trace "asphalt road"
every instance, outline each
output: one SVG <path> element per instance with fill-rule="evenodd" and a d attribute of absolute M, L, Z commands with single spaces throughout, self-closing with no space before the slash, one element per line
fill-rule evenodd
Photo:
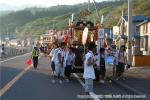
<path fill-rule="evenodd" d="M 84 93 L 84 87 L 82 86 L 84 82 L 81 76 L 82 76 L 81 74 L 77 74 L 77 76 L 80 76 L 78 79 L 72 75 L 72 80 L 68 83 L 64 81 L 63 80 L 63 84 L 59 84 L 58 80 L 55 84 L 51 83 L 51 77 L 50 75 L 51 71 L 49 62 L 47 58 L 42 56 L 39 60 L 39 62 L 38 69 L 36 70 L 31 67 L 26 65 L 26 61 L 30 56 L 30 54 L 26 54 L 26 55 L 9 60 L 1 63 L 0 69 L 1 73 L 0 88 L 0 94 L 1 100 L 86 100 L 80 97 L 85 94 Z M 109 97 L 113 95 L 117 96 L 118 95 L 124 95 L 129 94 L 127 91 L 119 87 L 112 83 L 106 82 L 105 84 L 101 85 L 96 82 L 94 82 L 94 94 L 99 95 L 104 97 L 109 96 Z M 106 99 L 102 99 L 102 97 L 98 99 L 93 99 L 96 100 L 117 100 L 115 99 L 117 98 Z M 118 100 L 133 100 L 135 99 L 116 99 Z"/>

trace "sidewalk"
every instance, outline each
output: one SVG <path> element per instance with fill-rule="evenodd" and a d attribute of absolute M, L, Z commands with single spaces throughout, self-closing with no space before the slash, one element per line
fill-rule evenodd
<path fill-rule="evenodd" d="M 148 67 L 146 66 L 145 68 L 144 66 L 140 67 L 131 67 L 130 69 L 126 70 L 125 71 L 126 80 L 116 80 L 113 76 L 112 78 L 112 65 L 109 65 L 109 69 L 110 67 L 111 69 L 108 71 L 109 77 L 114 83 L 122 88 L 123 88 L 129 91 L 133 94 L 141 95 L 145 95 L 146 97 L 146 99 L 144 100 L 150 100 L 150 66 Z"/>

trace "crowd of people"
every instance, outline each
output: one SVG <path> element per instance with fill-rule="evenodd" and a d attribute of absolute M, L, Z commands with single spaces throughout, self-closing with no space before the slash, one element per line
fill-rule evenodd
<path fill-rule="evenodd" d="M 75 56 L 74 49 L 71 47 L 65 48 L 65 43 L 63 42 L 61 43 L 59 44 L 61 45 L 58 45 L 54 43 L 53 42 L 53 47 L 49 55 L 51 63 L 52 71 L 53 71 L 52 75 L 53 77 L 52 82 L 55 83 L 55 78 L 58 78 L 60 83 L 62 83 L 63 78 L 64 74 L 66 77 L 66 81 L 69 81 L 70 80 L 71 72 L 72 69 L 74 65 L 75 61 Z"/>
<path fill-rule="evenodd" d="M 113 71 L 116 72 L 112 75 L 116 76 L 116 80 L 122 79 L 125 80 L 125 78 L 123 74 L 125 69 L 125 65 L 128 65 L 126 50 L 124 49 L 126 49 L 124 45 L 121 46 L 119 50 L 111 49 L 113 48 L 108 48 L 107 50 L 104 48 L 99 48 L 101 49 L 97 52 L 96 46 L 95 43 L 91 42 L 88 46 L 88 52 L 84 55 L 83 60 L 84 64 L 83 62 L 84 70 L 83 77 L 85 81 L 85 93 L 88 94 L 92 91 L 93 91 L 93 80 L 95 80 L 97 76 L 99 84 L 100 83 L 103 84 L 105 83 L 106 73 L 107 68 L 106 70 L 107 63 L 106 65 L 107 59 L 106 61 L 107 56 L 113 56 L 114 60 L 113 61 Z M 62 41 L 59 45 L 55 43 L 53 43 L 51 47 L 51 51 L 49 52 L 48 56 L 50 63 L 50 64 L 52 71 L 52 75 L 51 73 L 52 79 L 52 83 L 56 83 L 56 80 L 59 80 L 59 83 L 62 84 L 64 79 L 65 80 L 68 82 L 70 81 L 71 77 L 71 72 L 73 68 L 75 65 L 75 61 L 76 55 L 73 47 L 66 47 L 66 44 L 63 42 Z M 32 53 L 33 63 L 34 68 L 36 69 L 38 64 L 38 59 L 40 52 L 37 48 L 38 47 L 34 47 L 34 49 Z M 97 75 L 95 74 L 96 72 L 97 74 Z"/>

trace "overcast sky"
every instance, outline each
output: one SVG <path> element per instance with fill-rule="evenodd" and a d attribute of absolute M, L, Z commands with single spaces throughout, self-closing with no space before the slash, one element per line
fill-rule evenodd
<path fill-rule="evenodd" d="M 6 4 L 16 6 L 42 6 L 47 7 L 56 5 L 60 5 L 65 4 L 70 5 L 79 3 L 88 2 L 88 0 L 0 0 L 0 4 Z M 97 2 L 106 1 L 108 0 L 95 0 Z M 91 2 L 94 0 L 90 0 Z"/>

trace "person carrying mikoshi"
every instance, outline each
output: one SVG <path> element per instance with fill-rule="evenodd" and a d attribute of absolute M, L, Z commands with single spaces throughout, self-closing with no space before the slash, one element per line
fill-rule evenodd
<path fill-rule="evenodd" d="M 65 73 L 64 73 L 66 77 L 66 81 L 69 82 L 70 81 L 71 71 L 74 65 L 75 61 L 75 56 L 74 49 L 71 47 L 69 47 L 66 53 L 64 60 Z"/>
<path fill-rule="evenodd" d="M 51 63 L 52 75 L 52 79 L 53 77 L 52 82 L 53 83 L 55 83 L 55 79 L 54 81 L 55 75 L 55 62 L 57 50 L 56 51 L 57 47 L 56 43 L 53 43 L 52 45 L 52 49 L 49 55 L 50 65 Z"/>
<path fill-rule="evenodd" d="M 85 91 L 86 95 L 89 95 L 90 92 L 93 92 L 93 81 L 95 78 L 95 74 L 94 67 L 93 66 L 95 62 L 94 61 L 94 54 L 93 54 L 96 48 L 96 47 L 95 43 L 91 42 L 92 43 L 89 43 L 88 47 L 88 51 L 86 55 L 85 54 L 84 65 L 84 72 L 83 77 L 85 80 Z"/>
<path fill-rule="evenodd" d="M 100 56 L 100 63 L 99 61 L 100 65 L 99 68 L 100 66 L 99 71 L 100 77 L 99 75 L 100 80 L 99 83 L 104 83 L 105 82 L 104 79 L 105 81 L 106 70 L 106 66 L 105 55 L 106 57 L 105 52 L 105 48 L 100 48 L 100 53 L 99 58 Z"/>
<path fill-rule="evenodd" d="M 57 54 L 56 52 L 55 66 L 56 76 L 59 80 L 59 83 L 62 84 L 62 82 L 64 74 L 64 68 L 63 64 L 64 60 L 64 50 L 65 44 L 63 41 L 60 45 L 60 47 L 56 49 L 57 51 L 56 50 Z"/>

